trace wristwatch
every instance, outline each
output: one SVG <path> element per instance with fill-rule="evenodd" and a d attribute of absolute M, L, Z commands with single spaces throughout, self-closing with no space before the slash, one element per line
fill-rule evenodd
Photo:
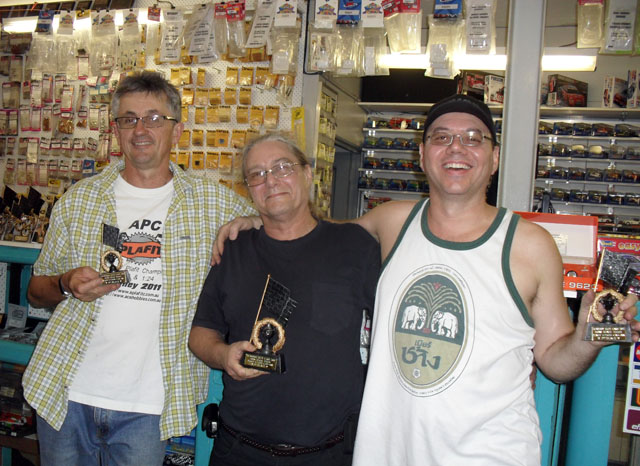
<path fill-rule="evenodd" d="M 73 294 L 65 289 L 62 282 L 62 275 L 61 275 L 58 282 L 60 293 L 63 295 L 65 299 L 73 296 Z"/>

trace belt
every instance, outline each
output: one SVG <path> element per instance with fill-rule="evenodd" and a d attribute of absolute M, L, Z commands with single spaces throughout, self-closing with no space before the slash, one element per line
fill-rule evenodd
<path fill-rule="evenodd" d="M 318 452 L 332 447 L 344 440 L 344 433 L 342 432 L 326 440 L 323 444 L 309 447 L 286 444 L 263 444 L 243 434 L 236 431 L 224 423 L 219 421 L 220 426 L 231 435 L 239 441 L 252 447 L 269 453 L 274 456 L 295 456 Z"/>

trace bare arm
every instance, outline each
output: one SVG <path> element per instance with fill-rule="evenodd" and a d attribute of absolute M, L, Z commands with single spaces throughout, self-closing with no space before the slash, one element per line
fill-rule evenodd
<path fill-rule="evenodd" d="M 574 327 L 569 314 L 562 290 L 562 259 L 552 238 L 543 228 L 528 222 L 520 222 L 514 243 L 514 250 L 518 252 L 512 264 L 518 288 L 528 305 L 535 328 L 535 338 L 534 357 L 539 368 L 550 378 L 557 382 L 567 382 L 578 377 L 588 369 L 606 343 L 592 342 L 584 340 L 588 310 L 594 298 L 594 294 L 591 290 L 583 297 L 578 317 L 578 324 Z M 626 311 L 625 317 L 630 321 L 634 318 L 636 312 L 635 305 L 638 299 L 634 296 L 629 296 L 619 307 Z M 634 330 L 640 329 L 637 322 L 633 321 Z M 635 333 L 634 340 L 639 337 Z"/>
<path fill-rule="evenodd" d="M 193 326 L 190 333 L 189 340 L 189 347 L 193 354 L 201 360 L 211 368 L 223 370 L 235 380 L 241 381 L 266 374 L 266 372 L 245 368 L 240 364 L 240 360 L 244 351 L 255 351 L 256 349 L 249 341 L 241 341 L 230 344 L 225 343 L 220 333 L 215 330 L 203 327 Z"/>
<path fill-rule="evenodd" d="M 415 201 L 389 201 L 377 206 L 362 216 L 352 221 L 365 229 L 380 243 L 381 251 L 381 257 L 383 262 L 391 251 L 406 220 L 416 203 Z"/>
<path fill-rule="evenodd" d="M 33 276 L 30 281 L 27 292 L 28 301 L 35 307 L 44 308 L 52 308 L 66 298 L 61 292 L 59 282 L 61 281 L 63 288 L 72 294 L 74 298 L 87 302 L 93 301 L 106 294 L 119 288 L 120 285 L 105 285 L 97 272 L 93 269 L 89 267 L 82 267 L 70 270 L 61 275 L 43 276 Z"/>

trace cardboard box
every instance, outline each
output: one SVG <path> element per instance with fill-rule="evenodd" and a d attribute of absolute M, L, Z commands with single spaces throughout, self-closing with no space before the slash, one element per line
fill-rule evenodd
<path fill-rule="evenodd" d="M 504 104 L 504 77 L 493 75 L 487 75 L 485 79 L 484 102 L 487 103 Z"/>
<path fill-rule="evenodd" d="M 457 84 L 457 93 L 471 96 L 484 101 L 485 83 L 485 78 L 489 73 L 481 71 L 474 71 L 464 70 L 458 79 Z"/>
<path fill-rule="evenodd" d="M 566 297 L 575 297 L 578 291 L 585 291 L 592 287 L 595 281 L 597 270 L 596 262 L 597 256 L 597 238 L 598 218 L 594 216 L 562 215 L 558 214 L 523 212 L 516 212 L 522 217 L 539 225 L 547 230 L 553 237 L 562 257 L 564 270 L 563 288 Z"/>
<path fill-rule="evenodd" d="M 627 108 L 636 108 L 640 107 L 640 69 L 628 69 L 627 90 Z"/>
<path fill-rule="evenodd" d="M 623 79 L 612 76 L 605 76 L 603 90 L 603 100 L 602 102 L 603 106 L 608 108 L 619 107 L 626 108 L 627 104 L 627 98 L 626 94 L 627 88 L 627 81 Z"/>
<path fill-rule="evenodd" d="M 583 107 L 587 107 L 588 83 L 564 76 L 557 74 L 549 75 L 549 92 L 547 98 L 547 105 L 556 106 Z"/>

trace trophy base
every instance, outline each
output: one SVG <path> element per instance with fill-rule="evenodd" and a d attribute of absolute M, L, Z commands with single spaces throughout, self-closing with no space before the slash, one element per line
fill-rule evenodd
<path fill-rule="evenodd" d="M 587 341 L 616 342 L 632 342 L 630 326 L 627 324 L 599 323 L 588 323 L 585 339 Z"/>
<path fill-rule="evenodd" d="M 116 284 L 125 284 L 130 281 L 130 277 L 128 271 L 124 270 L 114 272 L 106 272 L 100 273 L 100 278 L 102 278 L 105 285 Z"/>
<path fill-rule="evenodd" d="M 244 352 L 240 362 L 243 367 L 274 373 L 284 373 L 286 369 L 284 361 L 284 355 L 280 354 L 265 354 L 258 352 Z"/>

